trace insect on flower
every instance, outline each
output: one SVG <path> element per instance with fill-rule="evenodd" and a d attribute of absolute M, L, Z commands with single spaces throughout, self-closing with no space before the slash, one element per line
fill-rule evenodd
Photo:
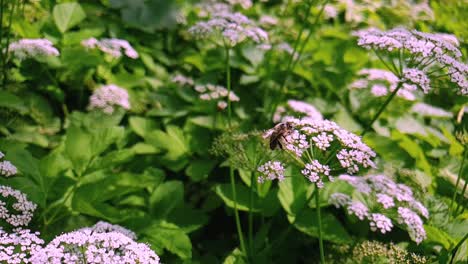
<path fill-rule="evenodd" d="M 263 138 L 269 138 L 270 142 L 270 149 L 273 150 L 277 147 L 278 147 L 283 150 L 283 144 L 287 142 L 286 136 L 287 136 L 293 132 L 293 125 L 289 122 L 283 122 L 278 124 L 273 127 L 274 128 L 268 130 L 263 134 Z"/>

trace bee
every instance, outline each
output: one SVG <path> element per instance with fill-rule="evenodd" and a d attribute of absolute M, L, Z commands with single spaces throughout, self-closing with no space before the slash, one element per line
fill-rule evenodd
<path fill-rule="evenodd" d="M 276 126 L 271 129 L 267 130 L 263 135 L 264 138 L 269 138 L 270 142 L 269 141 L 270 149 L 273 150 L 277 147 L 278 147 L 283 150 L 283 144 L 287 143 L 287 141 L 286 136 L 290 135 L 292 133 L 293 129 L 293 125 L 289 122 L 281 122 L 283 123 L 278 123 Z"/>

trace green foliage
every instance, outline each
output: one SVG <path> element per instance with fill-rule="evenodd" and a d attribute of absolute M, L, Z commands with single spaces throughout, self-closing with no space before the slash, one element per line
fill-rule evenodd
<path fill-rule="evenodd" d="M 328 119 L 357 134 L 365 130 L 387 97 L 374 97 L 364 90 L 350 90 L 350 85 L 364 68 L 386 68 L 373 53 L 357 46 L 354 31 L 372 26 L 386 28 L 402 25 L 424 31 L 454 34 L 460 39 L 460 47 L 466 59 L 468 30 L 466 26 L 467 6 L 463 1 L 429 1 L 435 16 L 432 20 L 415 16 L 403 1 L 396 7 L 363 8 L 362 17 L 350 18 L 353 14 L 343 1 L 257 1 L 245 10 L 237 3 L 232 8 L 254 20 L 270 15 L 278 18 L 278 25 L 258 24 L 268 31 L 272 49 L 246 41 L 231 49 L 229 54 L 232 90 L 241 100 L 232 102 L 232 119 L 229 124 L 228 110 L 215 100 L 202 100 L 196 85 L 207 84 L 226 86 L 226 54 L 224 48 L 193 37 L 187 31 L 190 26 L 205 18 L 206 6 L 190 1 L 135 0 L 70 1 L 40 1 L 2 1 L 3 15 L 0 34 L 0 150 L 18 170 L 17 175 L 8 178 L 0 175 L 0 184 L 10 186 L 26 194 L 38 207 L 28 228 L 39 231 L 47 242 L 59 234 L 90 225 L 102 220 L 131 229 L 161 257 L 163 263 L 317 263 L 319 259 L 317 207 L 314 201 L 315 187 L 301 173 L 297 166 L 286 167 L 284 181 L 257 183 L 258 167 L 269 160 L 289 159 L 292 164 L 298 161 L 279 149 L 271 150 L 261 133 L 275 125 L 272 119 L 278 106 L 286 105 L 288 99 L 301 100 L 314 106 Z M 439 83 L 431 83 L 435 88 L 428 94 L 416 93 L 414 102 L 395 97 L 362 140 L 377 153 L 377 167 L 368 173 L 384 173 L 411 187 L 415 196 L 428 208 L 430 217 L 423 222 L 427 237 L 420 245 L 411 241 L 396 214 L 389 216 L 394 225 L 393 230 L 385 234 L 370 231 L 368 220 L 360 221 L 329 203 L 330 196 L 338 192 L 347 194 L 369 206 L 377 205 L 342 181 L 327 182 L 320 192 L 318 203 L 322 214 L 322 234 L 329 263 L 448 263 L 466 263 L 468 248 L 467 192 L 462 194 L 468 175 L 468 161 L 462 161 L 466 151 L 467 111 L 468 101 L 451 90 L 439 88 Z M 116 107 L 112 114 L 89 109 L 90 97 L 100 85 L 117 84 L 129 94 L 130 110 Z M 19 58 L 6 51 L 7 44 L 23 38 L 47 38 L 61 53 L 55 57 Z M 88 38 L 114 38 L 128 41 L 138 54 L 137 58 L 113 55 L 102 49 L 85 48 L 81 43 Z M 420 113 L 411 108 L 421 102 L 436 106 L 449 113 L 444 116 Z M 336 7 L 337 17 L 317 16 L 325 2 Z M 172 80 L 179 73 L 193 79 L 194 85 L 181 85 Z M 284 42 L 297 49 L 293 54 L 280 48 Z M 234 171 L 235 193 L 230 182 L 229 171 Z M 298 60 L 287 65 L 294 53 Z M 238 241 L 243 238 L 245 247 Z"/>

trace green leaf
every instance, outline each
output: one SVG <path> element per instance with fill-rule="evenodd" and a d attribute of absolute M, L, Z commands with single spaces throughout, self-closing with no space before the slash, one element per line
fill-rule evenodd
<path fill-rule="evenodd" d="M 325 211 L 321 215 L 322 229 L 323 239 L 336 243 L 344 243 L 349 244 L 353 242 L 353 240 L 347 232 L 343 226 L 334 215 Z M 299 214 L 296 219 L 294 223 L 295 227 L 302 232 L 314 237 L 318 237 L 318 225 L 317 214 L 316 210 L 308 209 Z M 292 218 L 290 218 L 291 223 Z"/>
<path fill-rule="evenodd" d="M 173 126 L 169 126 L 166 128 L 166 132 L 159 130 L 155 130 L 148 134 L 145 138 L 147 142 L 153 144 L 155 147 L 167 150 L 167 152 L 164 158 L 170 161 L 177 161 L 184 157 L 188 154 L 189 149 L 188 148 L 189 144 L 186 139 L 183 131 L 179 127 Z"/>
<path fill-rule="evenodd" d="M 200 159 L 202 160 L 197 160 L 191 161 L 189 166 L 186 168 L 185 173 L 194 181 L 200 181 L 207 178 L 209 174 L 213 169 L 217 163 L 216 160 L 204 159 Z"/>
<path fill-rule="evenodd" d="M 146 235 L 145 239 L 155 246 L 160 248 L 164 248 L 178 256 L 183 259 L 190 259 L 192 256 L 192 245 L 190 239 L 182 229 L 175 225 L 167 222 L 158 222 L 150 226 L 143 231 L 143 234 Z"/>
<path fill-rule="evenodd" d="M 135 133 L 140 136 L 144 138 L 152 131 L 156 129 L 157 125 L 155 121 L 151 119 L 135 116 L 133 116 L 129 118 L 129 122 L 130 126 Z"/>
<path fill-rule="evenodd" d="M 5 91 L 0 91 L 0 107 L 4 107 L 6 108 L 15 110 L 22 114 L 26 113 L 28 109 L 27 108 L 24 103 L 20 98 L 15 95 Z"/>
<path fill-rule="evenodd" d="M 266 216 L 271 216 L 277 211 L 278 207 L 278 203 L 276 197 L 277 193 L 272 191 L 264 198 L 260 198 L 255 192 L 253 195 L 253 199 L 252 212 L 262 212 Z M 250 211 L 250 189 L 242 185 L 236 184 L 236 197 L 237 209 L 243 211 Z M 234 208 L 234 198 L 232 194 L 232 188 L 230 184 L 220 184 L 215 187 L 215 191 L 218 196 L 223 200 L 228 207 Z"/>
<path fill-rule="evenodd" d="M 160 219 L 164 219 L 168 215 L 170 214 L 172 210 L 178 206 L 183 203 L 183 195 L 184 191 L 182 182 L 178 181 L 170 181 L 162 183 L 158 186 L 156 190 L 151 194 L 150 198 L 151 214 L 155 216 Z"/>
<path fill-rule="evenodd" d="M 308 196 L 307 193 L 307 184 L 304 177 L 296 177 L 287 177 L 279 186 L 278 198 L 283 208 L 289 215 L 294 216 L 307 205 L 305 205 Z"/>
<path fill-rule="evenodd" d="M 441 245 L 447 250 L 450 250 L 456 243 L 446 232 L 436 227 L 427 225 L 423 225 L 427 235 L 427 237 L 425 241 L 424 239 L 424 243 L 433 243 Z"/>
<path fill-rule="evenodd" d="M 62 3 L 54 6 L 53 13 L 54 22 L 61 33 L 65 32 L 69 29 L 78 24 L 87 17 L 82 7 L 77 3 Z"/>

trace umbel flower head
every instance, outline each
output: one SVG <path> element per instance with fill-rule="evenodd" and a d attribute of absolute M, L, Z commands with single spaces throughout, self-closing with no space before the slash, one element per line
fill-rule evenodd
<path fill-rule="evenodd" d="M 225 87 L 219 85 L 209 84 L 195 84 L 194 80 L 181 74 L 176 74 L 171 80 L 172 82 L 182 86 L 188 86 L 193 88 L 199 94 L 199 98 L 204 101 L 212 101 L 216 102 L 218 110 L 222 110 L 226 108 L 228 104 L 227 101 L 233 102 L 237 102 L 241 99 L 232 91 L 229 93 Z"/>
<path fill-rule="evenodd" d="M 446 79 L 459 87 L 459 92 L 464 95 L 468 94 L 468 83 L 467 78 L 468 70 L 468 66 L 459 60 L 462 54 L 458 47 L 458 40 L 453 36 L 445 34 L 437 34 L 425 33 L 414 30 L 409 30 L 402 28 L 396 28 L 388 31 L 382 31 L 375 29 L 362 30 L 355 33 L 358 38 L 358 45 L 375 51 L 379 57 L 389 70 L 399 77 L 401 84 L 405 83 L 415 85 L 420 88 L 426 93 L 431 89 L 430 82 L 436 79 Z"/>
<path fill-rule="evenodd" d="M 356 89 L 360 90 L 365 89 L 369 89 L 371 94 L 376 97 L 381 97 L 386 96 L 395 90 L 399 84 L 400 80 L 395 74 L 390 71 L 379 69 L 364 69 L 358 72 L 360 78 L 355 81 L 350 85 L 349 89 Z M 401 88 L 397 92 L 396 96 L 409 101 L 414 101 L 416 98 L 415 94 L 414 94 L 418 87 L 416 85 L 407 83 L 403 83 Z"/>
<path fill-rule="evenodd" d="M 120 58 L 123 54 L 132 59 L 137 59 L 139 56 L 138 52 L 133 48 L 127 40 L 112 38 L 108 39 L 106 38 L 99 40 L 95 38 L 89 38 L 81 42 L 82 46 L 89 49 L 98 49 L 114 58 Z"/>
<path fill-rule="evenodd" d="M 113 84 L 109 84 L 111 85 L 106 85 L 102 86 L 93 92 L 90 98 L 90 103 L 88 107 L 89 110 L 97 109 L 102 111 L 107 114 L 112 114 L 117 106 L 119 106 L 126 110 L 130 109 L 130 105 L 128 92 L 125 89 Z"/>
<path fill-rule="evenodd" d="M 407 230 L 412 240 L 419 244 L 426 238 L 426 234 L 421 217 L 428 219 L 429 213 L 422 203 L 415 199 L 411 188 L 403 184 L 396 183 L 385 175 L 371 175 L 359 177 L 343 174 L 338 177 L 338 180 L 346 182 L 354 188 L 354 192 L 358 192 L 364 197 L 369 205 L 373 205 L 371 209 L 361 201 L 354 201 L 350 195 L 342 193 L 334 193 L 329 198 L 329 203 L 338 208 L 342 207 L 346 209 L 349 215 L 354 215 L 361 220 L 368 220 L 371 231 L 379 231 L 383 234 L 391 231 L 396 221 L 403 229 Z"/>
<path fill-rule="evenodd" d="M 0 218 L 13 227 L 24 226 L 28 225 L 32 218 L 37 205 L 28 200 L 26 195 L 19 191 L 7 186 L 0 185 Z M 14 201 L 12 204 L 12 197 Z"/>
<path fill-rule="evenodd" d="M 22 263 L 29 263 L 30 257 L 38 251 L 42 249 L 44 242 L 39 236 L 39 232 L 32 232 L 27 229 L 15 228 L 12 233 L 5 232 L 0 226 L 0 262 L 3 263 L 13 264 Z"/>
<path fill-rule="evenodd" d="M 6 177 L 9 177 L 17 174 L 17 169 L 10 161 L 4 160 L 2 161 L 0 161 L 0 175 L 2 175 Z M 0 158 L 1 160 L 4 156 L 4 155 L 0 150 Z"/>
<path fill-rule="evenodd" d="M 114 264 L 123 263 L 159 264 L 159 257 L 152 251 L 148 245 L 141 243 L 137 243 L 125 235 L 118 232 L 97 233 L 90 230 L 83 230 L 63 234 L 58 236 L 51 241 L 47 246 L 33 254 L 30 260 L 32 264 L 57 263 L 116 263 Z"/>
<path fill-rule="evenodd" d="M 220 12 L 212 13 L 211 19 L 197 23 L 189 29 L 189 33 L 195 37 L 201 39 L 211 39 L 217 43 L 217 44 L 229 47 L 233 47 L 242 42 L 250 39 L 256 43 L 260 43 L 268 41 L 268 34 L 264 30 L 257 26 L 248 18 L 240 13 L 232 13 L 230 12 L 222 11 Z"/>
<path fill-rule="evenodd" d="M 297 100 L 288 100 L 286 106 L 278 106 L 273 116 L 273 122 L 277 123 L 280 122 L 286 122 L 290 119 L 294 119 L 299 116 L 305 120 L 313 120 L 317 119 L 319 120 L 323 119 L 322 114 L 312 105 L 306 102 L 301 101 Z"/>
<path fill-rule="evenodd" d="M 13 54 L 16 57 L 21 60 L 28 58 L 32 58 L 39 59 L 51 56 L 59 56 L 59 51 L 54 47 L 52 42 L 47 39 L 21 39 L 21 40 L 14 42 L 9 45 L 9 52 Z"/>
<path fill-rule="evenodd" d="M 122 234 L 128 237 L 133 240 L 136 240 L 137 238 L 136 234 L 134 232 L 119 225 L 110 224 L 110 223 L 103 221 L 98 221 L 94 226 L 90 227 L 85 227 L 78 230 L 76 231 L 84 231 L 88 230 L 94 233 L 100 233 L 117 232 Z"/>
<path fill-rule="evenodd" d="M 291 155 L 296 162 L 301 166 L 301 173 L 305 177 L 319 188 L 324 187 L 324 180 L 326 177 L 329 181 L 333 181 L 333 175 L 337 175 L 343 172 L 356 173 L 362 168 L 376 167 L 372 159 L 377 155 L 367 145 L 362 142 L 360 137 L 340 127 L 335 123 L 329 120 L 291 119 L 287 123 L 283 123 L 265 132 L 264 137 L 273 140 L 278 140 L 278 146 Z M 261 176 L 267 179 L 280 178 L 271 176 L 271 170 L 265 170 Z"/>

